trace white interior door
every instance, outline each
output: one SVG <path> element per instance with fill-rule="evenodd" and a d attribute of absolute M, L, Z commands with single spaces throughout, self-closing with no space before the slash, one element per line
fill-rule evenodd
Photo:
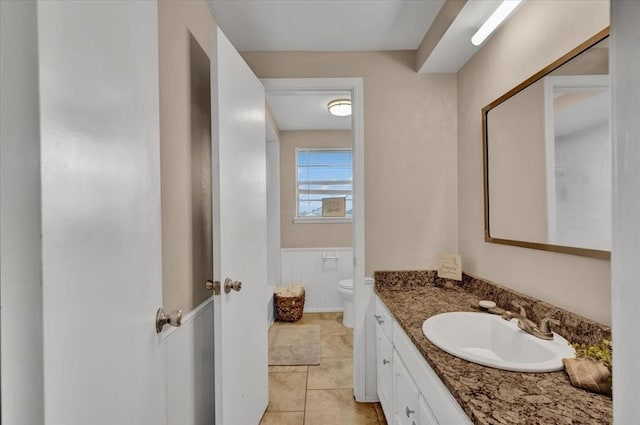
<path fill-rule="evenodd" d="M 266 187 L 265 100 L 264 87 L 221 31 L 217 28 L 212 35 L 212 113 L 214 202 L 214 249 L 215 279 L 222 282 L 222 290 L 214 305 L 214 325 L 216 425 L 257 425 L 268 403 L 266 295 L 267 266 L 266 239 Z M 242 290 L 225 293 L 224 278 L 242 282 Z"/>
<path fill-rule="evenodd" d="M 166 424 L 165 377 L 160 339 L 155 330 L 155 312 L 162 303 L 160 197 L 157 2 L 45 2 L 38 2 L 42 188 L 42 221 L 44 372 L 45 424 L 52 425 Z"/>

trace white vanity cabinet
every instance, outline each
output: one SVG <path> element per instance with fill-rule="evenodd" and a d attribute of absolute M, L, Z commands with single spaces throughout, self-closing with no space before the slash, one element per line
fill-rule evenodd
<path fill-rule="evenodd" d="M 374 317 L 376 321 L 376 343 L 377 353 L 376 357 L 377 387 L 378 396 L 380 403 L 387 418 L 391 417 L 393 413 L 393 346 L 391 342 L 392 334 L 392 330 L 391 326 L 392 320 L 391 316 L 382 303 L 377 302 Z"/>
<path fill-rule="evenodd" d="M 376 297 L 374 318 L 376 322 L 377 353 L 377 390 L 379 399 L 389 425 L 471 425 L 471 421 L 407 335 L 395 321 L 380 299 Z"/>

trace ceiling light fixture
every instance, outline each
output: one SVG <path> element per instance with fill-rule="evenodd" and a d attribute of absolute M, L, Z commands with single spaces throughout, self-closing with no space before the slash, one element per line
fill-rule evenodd
<path fill-rule="evenodd" d="M 345 98 L 343 99 L 336 99 L 329 102 L 327 106 L 328 110 L 331 115 L 339 117 L 343 117 L 350 116 L 352 113 L 351 100 Z"/>
<path fill-rule="evenodd" d="M 482 44 L 487 38 L 490 35 L 503 23 L 516 8 L 520 4 L 522 0 L 505 0 L 493 13 L 473 36 L 471 39 L 472 45 L 478 46 Z"/>

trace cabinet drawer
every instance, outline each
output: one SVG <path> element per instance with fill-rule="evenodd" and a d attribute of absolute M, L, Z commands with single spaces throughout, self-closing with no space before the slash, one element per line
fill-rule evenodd
<path fill-rule="evenodd" d="M 375 299 L 375 307 L 374 318 L 376 325 L 376 329 L 380 329 L 386 335 L 389 340 L 392 340 L 392 329 L 393 319 L 391 315 L 387 309 L 377 296 Z"/>
<path fill-rule="evenodd" d="M 430 408 L 438 423 L 443 425 L 454 424 L 458 425 L 467 424 L 471 425 L 471 422 L 455 399 L 418 350 L 413 343 L 399 325 L 394 323 L 393 328 L 393 342 L 396 349 L 413 377 L 418 388 Z"/>

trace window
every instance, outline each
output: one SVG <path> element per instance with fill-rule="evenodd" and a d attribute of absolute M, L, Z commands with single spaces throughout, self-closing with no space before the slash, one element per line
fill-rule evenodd
<path fill-rule="evenodd" d="M 353 205 L 352 192 L 352 149 L 341 149 L 297 148 L 296 153 L 297 175 L 296 185 L 297 189 L 297 218 L 308 219 L 316 218 L 329 221 L 333 219 L 322 216 L 322 198 L 346 197 L 346 217 L 351 218 Z"/>

